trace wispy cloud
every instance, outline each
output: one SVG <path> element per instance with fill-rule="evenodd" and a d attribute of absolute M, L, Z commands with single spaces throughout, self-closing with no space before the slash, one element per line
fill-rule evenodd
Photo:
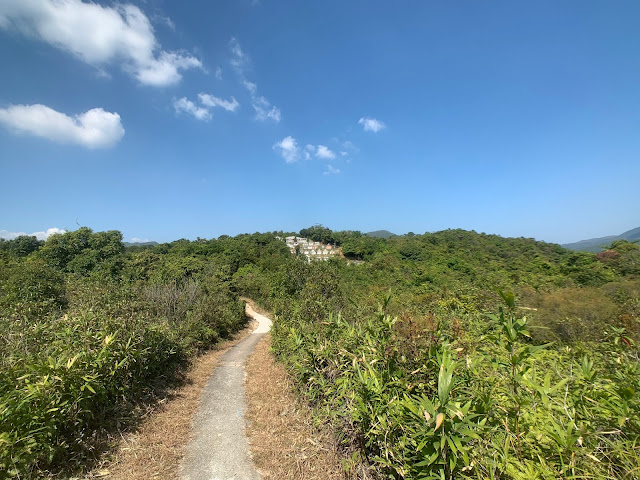
<path fill-rule="evenodd" d="M 137 6 L 130 4 L 116 4 L 112 6 L 103 6 L 96 3 L 86 3 L 79 0 L 1 0 L 0 5 L 0 28 L 38 39 L 73 55 L 88 64 L 100 68 L 110 64 L 119 64 L 121 68 L 132 75 L 142 84 L 154 86 L 164 86 L 178 83 L 182 79 L 181 71 L 194 68 L 203 68 L 199 59 L 186 53 L 162 50 L 148 18 Z M 167 26 L 176 27 L 170 19 L 166 19 Z"/>
<path fill-rule="evenodd" d="M 7 240 L 11 240 L 16 238 L 20 236 L 35 236 L 39 240 L 45 240 L 52 235 L 66 233 L 66 230 L 61 229 L 55 227 L 47 229 L 46 231 L 39 231 L 30 233 L 20 232 L 12 232 L 5 230 L 0 230 L 0 238 Z"/>
<path fill-rule="evenodd" d="M 248 66 L 249 62 L 249 58 L 247 54 L 243 51 L 239 43 L 235 37 L 232 37 L 229 44 L 229 47 L 232 55 L 230 61 L 231 64 L 238 74 L 244 75 L 245 71 Z"/>
<path fill-rule="evenodd" d="M 256 83 L 251 81 L 247 78 L 247 71 L 250 65 L 250 58 L 242 49 L 236 38 L 231 38 L 230 45 L 231 56 L 230 63 L 239 77 L 242 84 L 249 93 L 251 98 L 253 108 L 256 114 L 255 118 L 260 121 L 264 121 L 270 119 L 279 124 L 281 117 L 281 112 L 279 108 L 275 106 L 265 97 L 258 94 L 258 87 Z"/>
<path fill-rule="evenodd" d="M 0 109 L 0 123 L 14 133 L 31 135 L 48 139 L 59 143 L 80 145 L 91 149 L 112 147 L 122 138 L 125 132 L 117 113 L 106 112 L 101 108 L 95 108 L 72 117 L 40 104 L 33 105 L 14 105 L 7 108 Z"/>
<path fill-rule="evenodd" d="M 300 150 L 295 139 L 291 136 L 288 136 L 275 144 L 274 143 L 273 149 L 279 153 L 284 159 L 288 163 L 293 163 L 297 161 L 300 157 Z"/>
<path fill-rule="evenodd" d="M 253 99 L 253 103 L 252 105 L 256 113 L 256 119 L 262 121 L 267 119 L 271 119 L 278 123 L 279 123 L 281 116 L 280 110 L 276 107 L 271 105 L 265 97 L 259 97 Z"/>
<path fill-rule="evenodd" d="M 166 16 L 167 17 L 161 17 L 161 19 L 163 22 L 170 30 L 175 31 L 176 29 L 175 23 L 173 21 L 170 17 Z"/>
<path fill-rule="evenodd" d="M 359 151 L 358 147 L 352 142 L 350 140 L 346 140 L 342 142 L 342 146 L 347 153 L 349 152 L 354 153 L 358 153 Z"/>
<path fill-rule="evenodd" d="M 245 80 L 242 81 L 243 86 L 248 90 L 252 97 L 256 95 L 257 93 L 257 86 L 256 84 L 245 79 Z"/>
<path fill-rule="evenodd" d="M 304 152 L 305 160 L 310 160 L 312 156 L 315 152 L 315 146 L 311 144 L 306 144 Z"/>
<path fill-rule="evenodd" d="M 370 131 L 376 133 L 387 127 L 383 122 L 371 117 L 362 117 L 357 123 L 363 126 L 364 131 Z"/>
<path fill-rule="evenodd" d="M 174 101 L 174 108 L 177 113 L 187 113 L 191 115 L 197 119 L 203 121 L 207 121 L 211 119 L 211 114 L 207 108 L 198 106 L 193 102 L 185 97 L 179 99 Z"/>
<path fill-rule="evenodd" d="M 227 111 L 234 112 L 240 105 L 238 101 L 233 97 L 228 101 L 210 94 L 204 93 L 200 93 L 198 96 L 200 102 L 200 106 L 185 97 L 183 97 L 174 101 L 174 108 L 177 113 L 187 113 L 199 120 L 203 121 L 207 121 L 212 118 L 211 109 L 218 107 L 222 108 Z"/>
<path fill-rule="evenodd" d="M 323 145 L 319 145 L 318 144 L 316 154 L 315 152 L 316 157 L 323 159 L 327 159 L 331 160 L 336 158 L 336 154 L 327 147 Z"/>
<path fill-rule="evenodd" d="M 329 164 L 328 166 L 327 164 L 327 169 L 324 173 L 323 171 L 323 175 L 336 175 L 341 173 L 341 170 L 337 168 L 336 168 Z"/>
<path fill-rule="evenodd" d="M 222 80 L 222 75 L 223 71 L 221 67 L 219 65 L 217 68 L 216 66 L 215 76 L 217 80 Z"/>
<path fill-rule="evenodd" d="M 133 243 L 146 243 L 151 241 L 147 238 L 143 238 L 133 237 L 129 240 Z"/>
<path fill-rule="evenodd" d="M 212 108 L 220 107 L 228 111 L 233 112 L 240 106 L 239 102 L 232 95 L 231 100 L 225 100 L 215 96 L 208 94 L 204 93 L 200 93 L 198 96 L 202 104 Z"/>

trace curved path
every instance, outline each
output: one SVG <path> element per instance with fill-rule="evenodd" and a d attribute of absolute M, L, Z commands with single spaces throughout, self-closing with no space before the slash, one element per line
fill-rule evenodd
<path fill-rule="evenodd" d="M 251 334 L 222 356 L 215 371 L 208 381 L 202 392 L 200 407 L 194 419 L 193 436 L 186 448 L 186 454 L 180 469 L 180 480 L 260 480 L 260 476 L 255 469 L 251 460 L 248 443 L 244 433 L 245 427 L 244 415 L 246 411 L 246 402 L 244 385 L 246 360 L 264 334 L 270 330 L 271 320 L 255 311 L 247 304 L 246 309 L 247 315 L 258 321 L 259 325 Z"/>

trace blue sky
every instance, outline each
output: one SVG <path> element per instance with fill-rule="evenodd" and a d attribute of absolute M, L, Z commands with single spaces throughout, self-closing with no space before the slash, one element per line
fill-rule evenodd
<path fill-rule="evenodd" d="M 388 230 L 399 233 L 459 228 L 561 243 L 622 232 L 640 225 L 640 29 L 639 1 L 431 2 L 237 0 L 172 2 L 159 0 L 91 3 L 76 0 L 3 0 L 0 4 L 0 235 L 88 226 L 96 230 L 117 229 L 130 239 L 168 240 L 276 230 L 295 231 L 319 222 L 333 229 Z"/>

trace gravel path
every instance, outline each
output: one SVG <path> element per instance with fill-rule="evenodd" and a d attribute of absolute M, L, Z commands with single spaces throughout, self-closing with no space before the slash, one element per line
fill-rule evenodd
<path fill-rule="evenodd" d="M 254 332 L 231 349 L 220 358 L 219 363 L 202 392 L 200 407 L 194 419 L 192 438 L 187 446 L 186 454 L 180 469 L 180 480 L 260 480 L 260 476 L 254 468 L 250 455 L 250 450 L 245 434 L 245 426 L 246 398 L 244 382 L 245 378 L 245 362 L 258 342 L 271 327 L 271 320 L 255 311 L 247 304 L 247 315 L 258 321 L 259 325 Z"/>

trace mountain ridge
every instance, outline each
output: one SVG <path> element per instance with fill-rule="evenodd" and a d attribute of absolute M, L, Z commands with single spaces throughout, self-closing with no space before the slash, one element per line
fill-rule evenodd
<path fill-rule="evenodd" d="M 596 253 L 603 251 L 603 247 L 617 240 L 626 240 L 632 242 L 636 242 L 640 241 L 640 227 L 638 227 L 627 231 L 619 235 L 600 237 L 582 240 L 581 241 L 564 244 L 561 246 L 571 250 L 586 251 Z"/>

